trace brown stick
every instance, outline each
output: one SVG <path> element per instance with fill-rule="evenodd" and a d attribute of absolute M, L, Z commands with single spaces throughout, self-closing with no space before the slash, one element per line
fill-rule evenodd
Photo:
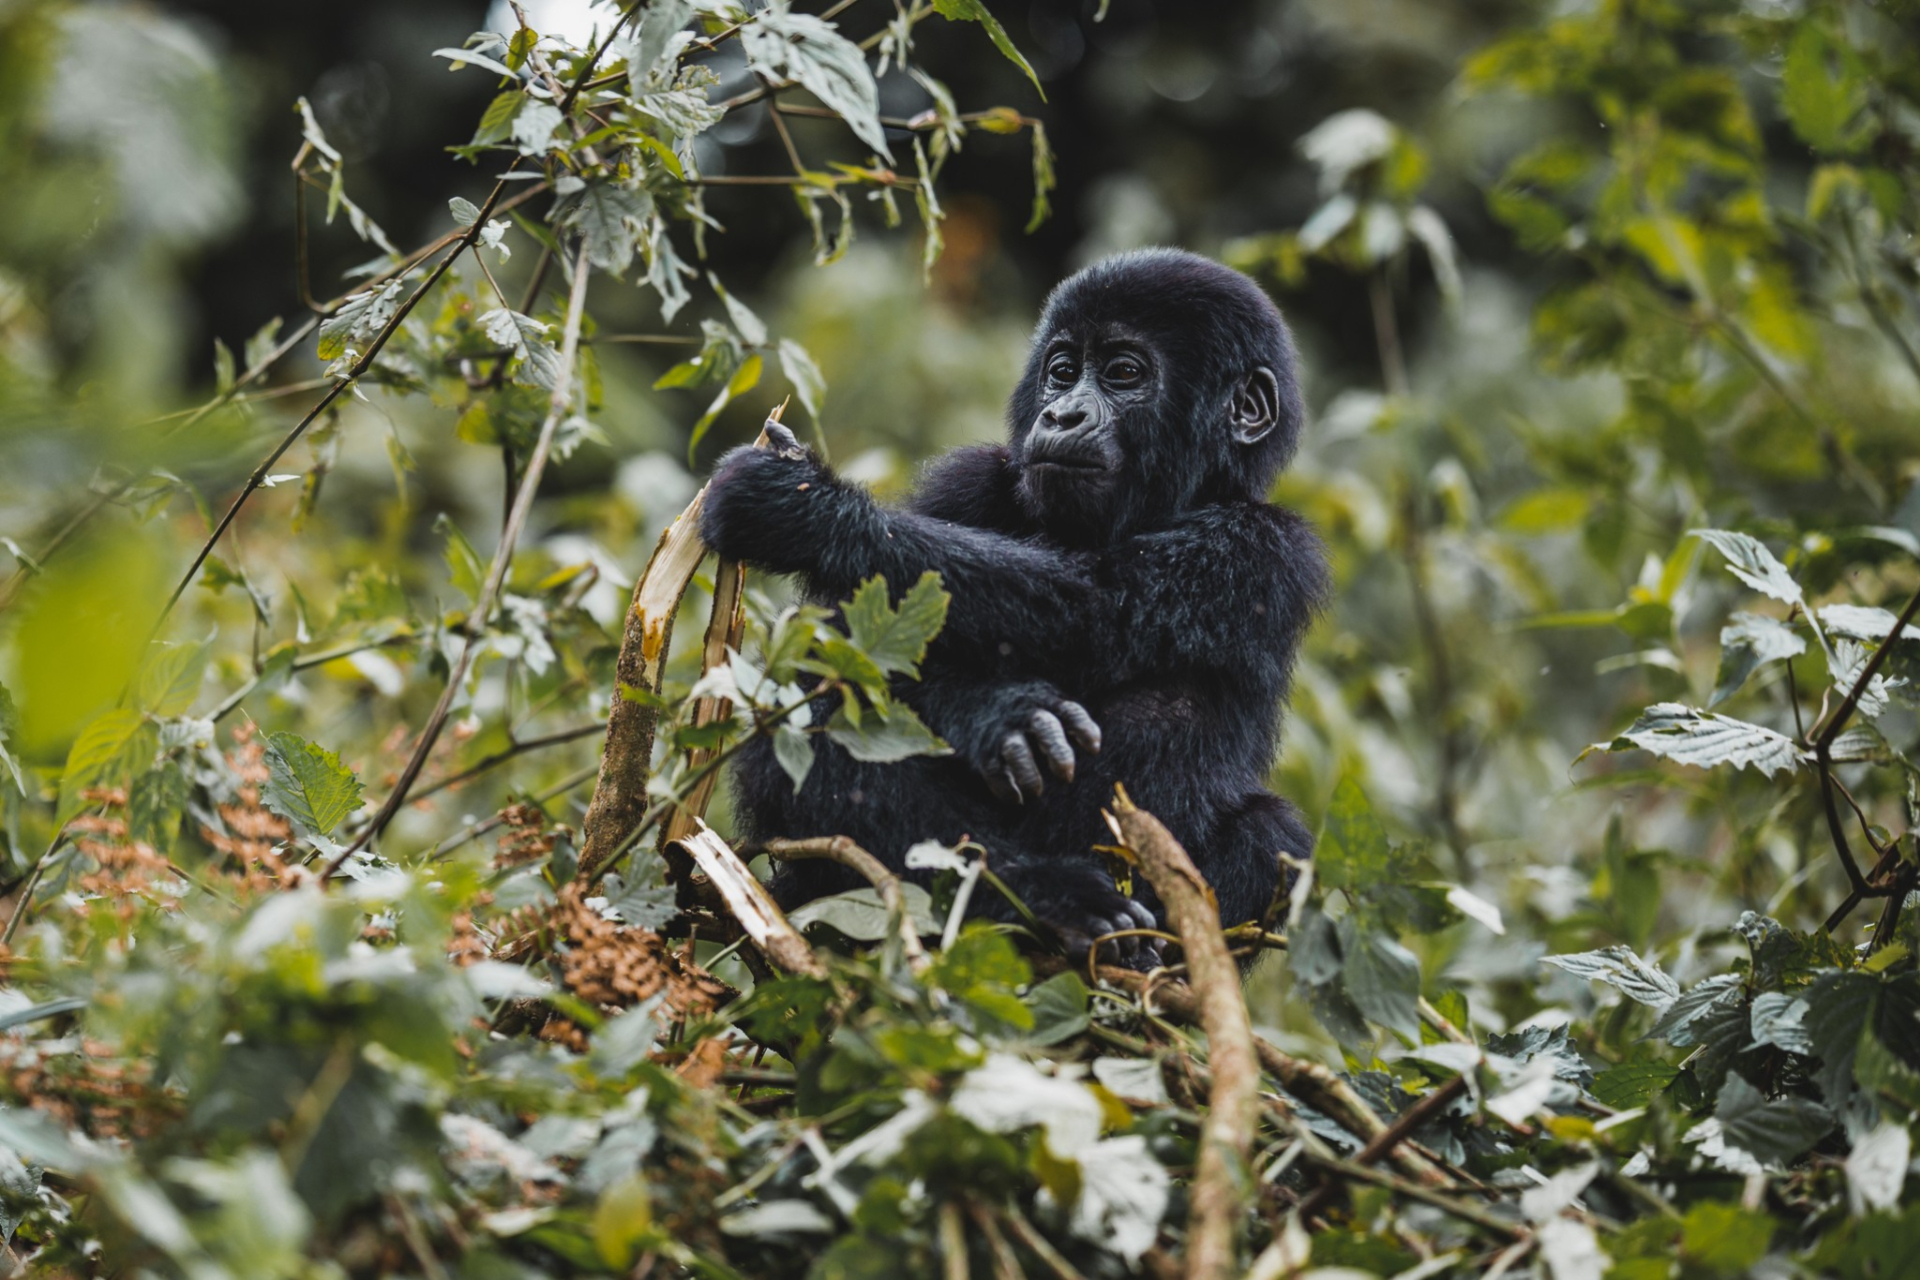
<path fill-rule="evenodd" d="M 788 921 L 762 885 L 736 853 L 702 821 L 696 820 L 696 829 L 679 843 L 706 877 L 754 945 L 774 965 L 791 974 L 825 979 L 827 972 L 803 937 Z"/>
<path fill-rule="evenodd" d="M 1467 1078 L 1464 1074 L 1455 1077 L 1419 1099 L 1386 1129 L 1371 1139 L 1352 1159 L 1357 1166 L 1372 1166 L 1391 1153 L 1403 1142 L 1467 1090 Z M 1309 1220 L 1323 1208 L 1332 1195 L 1332 1184 L 1324 1184 L 1308 1198 L 1299 1210 L 1302 1220 Z"/>
<path fill-rule="evenodd" d="M 1185 851 L 1159 820 L 1134 805 L 1123 788 L 1116 785 L 1113 812 L 1115 831 L 1167 908 L 1168 919 L 1180 936 L 1208 1045 L 1212 1079 L 1208 1111 L 1202 1126 L 1190 1202 L 1186 1273 L 1190 1280 L 1215 1280 L 1239 1274 L 1236 1239 L 1244 1214 L 1250 1181 L 1244 1176 L 1250 1141 L 1257 1128 L 1260 1073 L 1249 1016 L 1241 994 L 1238 971 L 1222 934 L 1216 897 Z"/>
<path fill-rule="evenodd" d="M 907 908 L 901 880 L 873 855 L 844 836 L 796 840 L 770 840 L 762 847 L 769 856 L 780 860 L 827 859 L 856 871 L 873 885 L 892 916 L 897 919 L 902 946 L 910 967 L 917 973 L 926 967 L 928 958 Z"/>

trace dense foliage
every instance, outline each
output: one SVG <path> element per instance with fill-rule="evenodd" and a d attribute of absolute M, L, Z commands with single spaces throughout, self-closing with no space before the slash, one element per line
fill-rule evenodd
<path fill-rule="evenodd" d="M 1040 101 L 962 108 L 920 59 L 935 38 L 1033 72 L 979 0 L 822 7 L 687 0 L 603 7 L 586 42 L 510 26 L 422 56 L 494 86 L 470 138 L 448 140 L 482 179 L 415 248 L 384 231 L 319 111 L 297 102 L 296 316 L 214 349 L 209 399 L 155 419 L 162 262 L 220 234 L 236 201 L 222 64 L 194 27 L 146 10 L 29 0 L 0 12 L 0 547 L 0 829 L 7 894 L 0 1050 L 0 1231 L 12 1260 L 49 1275 L 1173 1275 L 1223 1195 L 1249 1274 L 1906 1275 L 1920 1254 L 1920 1218 L 1905 1203 L 1920 1090 L 1920 771 L 1914 764 L 1920 671 L 1920 16 L 1910 4 L 1623 0 L 1521 17 L 1468 60 L 1425 131 L 1356 105 L 1314 121 L 1298 142 L 1319 183 L 1310 217 L 1212 248 L 1296 300 L 1339 286 L 1366 298 L 1378 375 L 1316 388 L 1314 441 L 1275 496 L 1312 516 L 1336 556 L 1340 599 L 1300 670 L 1278 786 L 1317 818 L 1320 850 L 1282 915 L 1224 939 L 1250 958 L 1259 1117 L 1216 1179 L 1205 1125 L 1244 1048 L 1178 970 L 1146 980 L 961 917 L 993 878 L 990 852 L 921 846 L 932 891 L 886 881 L 794 913 L 803 942 L 693 874 L 679 846 L 732 751 L 765 733 L 797 780 L 821 733 L 874 760 L 944 749 L 886 687 L 915 668 L 948 607 L 940 582 L 866 584 L 835 619 L 754 580 L 728 650 L 729 567 L 698 574 L 677 635 L 623 626 L 629 585 L 697 484 L 685 462 L 780 402 L 817 445 L 931 442 L 860 426 L 906 393 L 822 374 L 862 346 L 933 334 L 905 372 L 966 407 L 1004 393 L 1010 322 L 960 327 L 911 293 L 943 254 L 941 182 L 957 152 L 1020 133 L 1038 223 L 1055 180 Z M 723 190 L 792 215 L 811 276 L 723 281 L 712 263 Z M 638 760 L 645 787 L 619 831 L 584 824 L 603 738 Z M 736 175 L 715 138 L 758 109 L 789 168 Z M 1447 219 L 1464 184 L 1503 230 L 1492 262 L 1466 263 Z M 308 275 L 313 245 L 351 240 L 366 260 L 328 301 Z M 887 485 L 896 466 L 873 449 L 842 469 Z M 841 701 L 815 724 L 802 689 L 819 680 Z M 864 257 L 855 237 L 891 235 L 908 254 Z M 882 113 L 903 81 L 925 109 Z"/>

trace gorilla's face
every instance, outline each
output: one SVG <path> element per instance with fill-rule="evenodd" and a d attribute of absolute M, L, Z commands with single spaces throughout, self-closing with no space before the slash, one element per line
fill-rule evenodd
<path fill-rule="evenodd" d="M 1290 336 L 1274 305 L 1244 275 L 1180 250 L 1150 250 L 1107 258 L 1062 283 L 1049 299 L 1025 373 L 1011 398 L 1009 424 L 1019 503 L 1048 536 L 1065 546 L 1098 547 L 1129 532 L 1175 521 L 1196 503 L 1261 498 L 1296 441 L 1302 414 Z"/>
<path fill-rule="evenodd" d="M 1082 333 L 1058 332 L 1044 344 L 1040 366 L 1040 406 L 1020 445 L 1021 491 L 1031 510 L 1044 513 L 1048 526 L 1089 531 L 1112 525 L 1117 498 L 1135 482 L 1127 466 L 1142 428 L 1148 425 L 1159 391 L 1160 362 L 1148 341 L 1125 330 L 1100 325 Z"/>

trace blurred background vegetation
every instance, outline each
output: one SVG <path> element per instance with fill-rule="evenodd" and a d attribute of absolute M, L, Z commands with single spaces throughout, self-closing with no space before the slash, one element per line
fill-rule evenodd
<path fill-rule="evenodd" d="M 1845 894 L 1815 791 L 1744 772 L 1653 768 L 1645 755 L 1572 761 L 1660 699 L 1705 707 L 1720 675 L 1718 635 L 1741 590 L 1687 529 L 1737 526 L 1768 542 L 1817 600 L 1898 609 L 1913 589 L 1920 526 L 1915 207 L 1920 81 L 1911 4 L 1230 0 L 1202 7 L 1140 0 L 993 0 L 1046 96 L 960 24 L 926 24 L 918 53 L 965 107 L 1003 105 L 1043 121 L 1057 159 L 1052 216 L 1029 234 L 1029 138 L 972 131 L 941 179 L 945 250 L 922 279 L 919 229 L 887 230 L 863 200 L 845 259 L 820 268 L 800 209 L 752 187 L 714 189 L 705 264 L 757 313 L 811 350 L 829 386 L 818 424 L 838 465 L 888 491 L 938 449 L 996 435 L 1034 313 L 1052 283 L 1102 252 L 1169 242 L 1225 258 L 1269 285 L 1299 334 L 1314 425 L 1277 497 L 1309 513 L 1332 547 L 1340 586 L 1300 669 L 1277 786 L 1317 817 L 1344 773 L 1445 873 L 1506 910 L 1506 933 L 1466 920 L 1420 944 L 1485 1021 L 1590 1012 L 1588 985 L 1535 964 L 1546 950 L 1666 944 L 1683 978 L 1724 959 L 1741 908 L 1817 923 Z M 425 55 L 492 23 L 485 2 L 109 5 L 0 0 L 0 525 L 10 581 L 0 627 L 0 678 L 13 695 L 5 742 L 27 781 L 4 801 L 4 857 L 15 885 L 49 840 L 49 789 L 76 736 L 127 684 L 167 592 L 256 461 L 308 403 L 322 364 L 303 344 L 244 405 L 186 419 L 276 316 L 289 328 L 376 252 L 309 192 L 309 262 L 294 254 L 301 96 L 345 162 L 347 195 L 404 248 L 445 232 L 449 196 L 482 200 L 493 169 L 448 154 L 488 105 L 493 80 Z M 457 527 L 485 559 L 503 506 L 500 448 L 463 430 L 458 402 L 368 387 L 282 460 L 166 627 L 169 640 L 216 637 L 201 713 L 246 684 L 275 645 L 354 650 L 246 697 L 243 716 L 325 742 L 381 794 L 447 669 L 439 612 L 460 599 Z M 787 388 L 773 377 L 726 409 L 686 466 L 690 431 L 713 393 L 652 386 L 687 351 L 647 341 L 599 345 L 593 431 L 548 477 L 526 548 L 551 571 L 577 570 L 584 619 L 551 672 L 481 681 L 430 777 L 605 708 L 623 591 L 717 452 L 748 437 Z M 421 802 L 394 829 L 417 844 L 591 763 L 592 736 Z M 1877 838 L 1904 830 L 1913 714 L 1896 704 L 1864 764 L 1842 766 Z M 708 174 L 783 173 L 786 153 L 765 109 L 748 108 L 698 141 Z M 707 288 L 664 327 L 648 290 L 600 288 L 592 304 L 597 331 L 696 338 L 722 304 Z M 1747 719 L 1793 734 L 1786 666 L 1774 662 L 1740 695 Z M 1277 964 L 1255 979 L 1258 1018 L 1304 1032 Z M 792 119 L 802 151 L 860 160 L 837 121 Z M 931 98 L 898 71 L 879 78 L 883 115 L 914 117 Z M 535 28 L 584 38 L 584 4 L 527 4 Z M 524 288 L 539 246 L 517 229 L 500 284 Z M 1827 687 L 1820 646 L 1791 658 L 1801 693 Z M 887 17 L 863 4 L 839 20 L 858 39 Z M 721 54 L 722 91 L 750 80 Z"/>

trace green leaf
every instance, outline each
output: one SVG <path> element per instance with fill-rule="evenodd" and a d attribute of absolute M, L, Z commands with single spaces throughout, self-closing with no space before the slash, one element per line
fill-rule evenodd
<path fill-rule="evenodd" d="M 1725 1275 L 1743 1275 L 1767 1253 L 1774 1230 L 1774 1222 L 1767 1214 L 1733 1205 L 1707 1201 L 1689 1207 L 1683 1222 L 1682 1249 L 1688 1262 Z"/>
<path fill-rule="evenodd" d="M 307 838 L 327 836 L 360 806 L 363 787 L 356 775 L 331 752 L 288 732 L 275 732 L 267 739 L 266 760 L 270 775 L 261 795 L 266 807 L 288 819 Z"/>
<path fill-rule="evenodd" d="M 511 135 L 515 117 L 522 105 L 532 100 L 519 90 L 509 90 L 496 96 L 483 114 L 475 133 L 469 145 L 476 146 L 496 144 L 503 141 Z"/>
<path fill-rule="evenodd" d="M 1327 886 L 1356 892 L 1384 881 L 1391 854 L 1387 833 L 1374 815 L 1365 792 L 1350 774 L 1341 779 L 1325 814 L 1324 824 L 1315 848 L 1315 876 Z"/>
<path fill-rule="evenodd" d="M 1033 234 L 1051 215 L 1050 197 L 1057 184 L 1054 162 L 1054 157 L 1043 125 L 1036 120 L 1031 126 L 1032 168 L 1034 191 L 1029 221 L 1024 228 L 1026 234 Z"/>
<path fill-rule="evenodd" d="M 1624 1063 L 1606 1070 L 1595 1077 L 1591 1090 L 1594 1096 L 1607 1105 L 1622 1110 L 1643 1106 L 1656 1094 L 1667 1088 L 1679 1074 L 1679 1068 L 1665 1062 L 1650 1060 Z"/>
<path fill-rule="evenodd" d="M 1848 49 L 1832 42 L 1816 22 L 1802 19 L 1787 49 L 1783 67 L 1781 103 L 1796 133 L 1813 147 L 1825 152 L 1843 152 L 1857 149 L 1871 126 L 1851 127 L 1867 105 L 1869 87 L 1858 58 Z"/>
<path fill-rule="evenodd" d="M 63 771 L 55 819 L 58 827 L 89 806 L 83 791 L 126 785 L 134 771 L 147 768 L 158 748 L 159 731 L 141 712 L 119 707 L 102 715 L 83 730 L 72 745 Z"/>
<path fill-rule="evenodd" d="M 862 51 L 819 17 L 791 12 L 781 8 L 768 8 L 741 30 L 740 41 L 750 70 L 773 79 L 796 82 L 843 118 L 860 140 L 891 161 L 892 157 L 880 122 L 878 90 Z"/>
<path fill-rule="evenodd" d="M 884 716 L 868 716 L 859 726 L 852 725 L 842 708 L 826 728 L 827 735 L 857 760 L 878 763 L 890 763 L 915 756 L 942 756 L 952 754 L 952 749 L 929 729 L 909 707 L 901 703 L 893 703 Z"/>
<path fill-rule="evenodd" d="M 657 930 L 675 917 L 679 912 L 676 890 L 667 879 L 665 865 L 659 854 L 651 848 L 635 850 L 624 875 L 613 873 L 604 878 L 601 891 L 608 901 L 608 910 L 630 926 Z"/>
<path fill-rule="evenodd" d="M 593 180 L 576 193 L 560 219 L 563 224 L 577 227 L 584 238 L 586 255 L 591 264 L 616 277 L 623 277 L 632 265 L 634 253 L 653 209 L 652 199 L 644 189 L 629 187 L 609 180 Z"/>
<path fill-rule="evenodd" d="M 140 707 L 157 718 L 166 719 L 185 714 L 195 700 L 202 682 L 210 646 L 208 641 L 184 644 L 161 644 L 143 669 L 139 678 L 137 700 Z"/>
<path fill-rule="evenodd" d="M 826 382 L 818 364 L 801 344 L 791 338 L 782 338 L 778 345 L 778 355 L 783 374 L 798 396 L 810 419 L 818 424 L 826 390 Z"/>
<path fill-rule="evenodd" d="M 485 564 L 449 515 L 443 512 L 436 517 L 433 528 L 446 539 L 444 557 L 453 585 L 472 602 L 478 602 L 486 575 Z"/>
<path fill-rule="evenodd" d="M 757 353 L 747 357 L 733 373 L 726 384 L 694 426 L 689 440 L 688 455 L 689 466 L 693 465 L 696 452 L 708 429 L 719 414 L 734 398 L 747 392 L 758 384 L 764 364 L 763 357 Z"/>
<path fill-rule="evenodd" d="M 1786 569 L 1762 543 L 1748 535 L 1724 530 L 1698 529 L 1690 532 L 1689 536 L 1699 538 L 1719 550 L 1727 560 L 1730 572 L 1751 587 L 1775 599 L 1791 604 L 1804 604 L 1803 592 Z"/>
<path fill-rule="evenodd" d="M 1663 1011 L 1682 995 L 1678 983 L 1655 963 L 1644 960 L 1630 948 L 1618 945 L 1601 950 L 1544 957 L 1544 962 L 1577 976 L 1607 983 L 1641 1004 Z"/>
<path fill-rule="evenodd" d="M 1806 651 L 1806 640 L 1785 624 L 1768 616 L 1737 612 L 1720 632 L 1721 653 L 1715 689 L 1709 702 L 1709 708 L 1716 706 L 1739 690 L 1756 669 L 1771 661 L 1799 656 Z"/>
<path fill-rule="evenodd" d="M 933 0 L 935 11 L 950 21 L 974 21 L 981 25 L 996 48 L 1028 77 L 1044 101 L 1045 93 L 1032 67 L 1013 43 L 1001 24 L 987 9 L 982 0 Z"/>
<path fill-rule="evenodd" d="M 791 780 L 795 795 L 799 793 L 815 761 L 816 751 L 811 735 L 790 720 L 781 723 L 775 728 L 772 745 L 776 761 Z"/>
<path fill-rule="evenodd" d="M 1067 970 L 1031 988 L 1025 998 L 1033 1018 L 1032 1029 L 1024 1039 L 1033 1046 L 1044 1047 L 1062 1042 L 1083 1032 L 1089 1024 L 1089 992 L 1077 973 Z"/>
<path fill-rule="evenodd" d="M 1367 1018 L 1416 1044 L 1419 1040 L 1420 969 L 1414 954 L 1396 941 L 1374 930 L 1362 929 L 1351 914 L 1338 923 L 1344 959 L 1342 977 L 1347 994 Z"/>
<path fill-rule="evenodd" d="M 789 913 L 789 922 L 803 930 L 815 924 L 826 924 L 854 941 L 877 942 L 891 935 L 887 908 L 876 890 L 869 886 L 814 900 Z M 939 927 L 932 917 L 930 897 L 924 887 L 903 881 L 902 888 L 908 915 L 917 931 L 926 935 L 938 934 Z"/>
<path fill-rule="evenodd" d="M 1803 1153 L 1833 1130 L 1837 1121 L 1832 1111 L 1810 1099 L 1791 1095 L 1769 1101 L 1757 1089 L 1737 1073 L 1730 1073 L 1716 1100 L 1715 1111 L 1725 1142 L 1764 1162 L 1786 1163 Z"/>
<path fill-rule="evenodd" d="M 923 659 L 929 642 L 943 628 L 950 599 L 937 572 L 927 571 L 904 596 L 897 611 L 888 606 L 888 586 L 884 579 L 877 576 L 864 581 L 843 608 L 850 639 L 881 671 L 918 677 L 918 663 Z"/>
<path fill-rule="evenodd" d="M 230 348 L 216 336 L 214 343 L 215 390 L 217 395 L 225 395 L 234 388 L 236 377 L 235 358 Z"/>
<path fill-rule="evenodd" d="M 720 298 L 733 326 L 748 346 L 755 347 L 764 345 L 768 339 L 768 333 L 764 321 L 746 305 L 733 296 L 713 273 L 709 271 L 708 279 L 716 294 Z"/>
<path fill-rule="evenodd" d="M 0 767 L 4 767 L 11 778 L 17 791 L 23 796 L 27 794 L 24 778 L 10 744 L 17 739 L 20 727 L 19 713 L 10 693 L 4 685 L 0 683 Z"/>
<path fill-rule="evenodd" d="M 1638 748 L 1682 764 L 1705 768 L 1726 764 L 1741 768 L 1751 767 L 1769 776 L 1784 770 L 1796 770 L 1801 764 L 1801 750 L 1791 739 L 1762 726 L 1674 703 L 1661 703 L 1648 707 L 1630 727 L 1609 744 L 1596 744 L 1588 750 L 1622 751 Z"/>
<path fill-rule="evenodd" d="M 128 825 L 130 837 L 164 853 L 170 851 L 175 843 L 190 791 L 188 780 L 177 764 L 170 762 L 138 774 L 129 788 Z"/>

